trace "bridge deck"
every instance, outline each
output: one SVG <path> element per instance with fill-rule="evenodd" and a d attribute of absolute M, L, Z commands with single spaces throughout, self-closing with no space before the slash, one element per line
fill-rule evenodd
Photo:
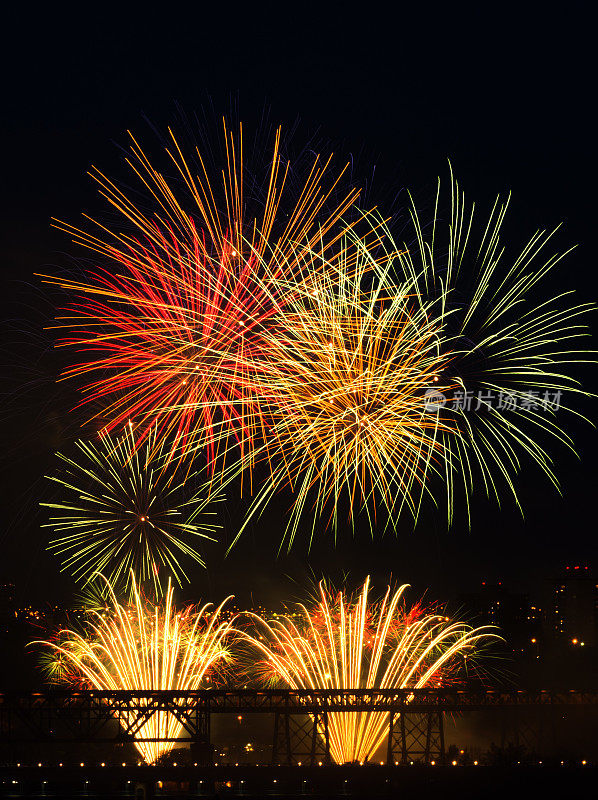
<path fill-rule="evenodd" d="M 98 691 L 94 690 L 74 691 L 55 690 L 35 693 L 9 692 L 0 693 L 0 715 L 10 710 L 76 708 L 93 710 L 106 705 L 123 710 L 137 711 L 151 707 L 157 710 L 173 707 L 189 709 L 212 714 L 227 713 L 311 713 L 321 711 L 396 711 L 407 709 L 411 712 L 445 711 L 450 712 L 471 708 L 513 707 L 555 705 L 598 705 L 598 691 L 570 690 L 460 690 L 456 689 L 354 690 L 210 690 L 189 691 L 158 690 L 134 691 Z"/>

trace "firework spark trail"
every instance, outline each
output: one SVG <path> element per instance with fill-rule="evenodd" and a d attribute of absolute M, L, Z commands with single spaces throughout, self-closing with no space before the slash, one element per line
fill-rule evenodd
<path fill-rule="evenodd" d="M 492 626 L 473 627 L 437 614 L 426 613 L 419 606 L 407 611 L 401 601 L 406 585 L 393 592 L 389 586 L 380 604 L 367 601 L 371 583 L 367 578 L 357 599 L 346 597 L 342 591 L 334 597 L 321 583 L 319 602 L 313 608 L 299 607 L 304 620 L 298 625 L 289 616 L 268 622 L 255 614 L 250 615 L 256 625 L 257 635 L 240 631 L 240 635 L 266 658 L 262 666 L 263 677 L 270 680 L 281 680 L 293 689 L 412 689 L 445 685 L 455 674 L 463 660 L 471 664 L 483 645 L 499 637 Z M 331 712 L 328 716 L 331 758 L 337 763 L 365 761 L 373 757 L 387 734 L 388 712 Z"/>
<path fill-rule="evenodd" d="M 304 184 L 292 198 L 286 184 L 289 165 L 283 166 L 280 151 L 280 129 L 276 134 L 265 199 L 260 199 L 260 214 L 253 217 L 247 214 L 243 185 L 244 168 L 242 128 L 236 138 L 225 126 L 226 166 L 221 175 L 222 186 L 214 185 L 199 152 L 200 174 L 196 176 L 174 136 L 167 152 L 193 206 L 193 216 L 185 209 L 170 181 L 155 169 L 137 142 L 132 138 L 130 165 L 157 211 L 149 216 L 99 170 L 92 173 L 101 192 L 133 233 L 123 233 L 98 223 L 98 236 L 59 222 L 57 226 L 71 234 L 77 243 L 109 259 L 111 267 L 93 270 L 83 281 L 46 278 L 76 296 L 57 326 L 67 330 L 61 344 L 76 348 L 90 357 L 65 372 L 65 377 L 77 377 L 83 384 L 83 404 L 104 400 L 109 430 L 132 418 L 149 430 L 157 421 L 160 438 L 167 438 L 184 453 L 206 443 L 211 463 L 215 458 L 215 441 L 232 433 L 240 442 L 242 454 L 251 451 L 254 434 L 263 428 L 260 406 L 253 397 L 251 371 L 259 361 L 260 329 L 277 310 L 277 279 L 295 274 L 300 264 L 310 272 L 308 253 L 316 242 L 328 252 L 338 246 L 346 226 L 340 219 L 356 200 L 358 190 L 350 190 L 338 201 L 332 200 L 344 170 L 323 189 L 331 163 L 316 156 Z M 287 215 L 279 211 L 281 201 L 290 206 Z M 256 279 L 259 265 L 261 283 Z"/>
<path fill-rule="evenodd" d="M 59 474 L 47 477 L 60 486 L 61 501 L 41 504 L 50 508 L 52 516 L 46 526 L 53 529 L 55 536 L 48 547 L 61 558 L 63 570 L 68 570 L 76 580 L 87 583 L 96 572 L 104 572 L 111 582 L 128 581 L 126 589 L 133 590 L 132 569 L 139 582 L 152 586 L 158 597 L 162 592 L 165 573 L 170 574 L 179 585 L 188 578 L 180 561 L 183 556 L 204 566 L 202 558 L 190 542 L 199 538 L 211 539 L 218 526 L 210 520 L 214 513 L 209 505 L 223 498 L 214 492 L 209 499 L 206 494 L 187 488 L 196 481 L 198 474 L 184 468 L 180 462 L 164 459 L 164 451 L 155 441 L 156 433 L 152 430 L 140 448 L 137 443 L 137 435 L 132 425 L 127 425 L 120 437 L 101 432 L 97 441 L 76 442 L 77 455 L 74 459 L 59 454 L 63 469 Z"/>
<path fill-rule="evenodd" d="M 230 597 L 210 612 L 210 603 L 198 609 L 190 608 L 177 612 L 173 604 L 173 587 L 169 584 L 162 606 L 154 608 L 142 598 L 133 578 L 133 603 L 126 605 L 120 604 L 109 584 L 109 613 L 95 613 L 83 634 L 68 630 L 61 630 L 56 641 L 33 642 L 49 648 L 47 658 L 54 678 L 60 682 L 102 690 L 173 690 L 188 691 L 205 688 L 205 682 L 214 671 L 223 667 L 232 658 L 226 640 L 232 633 L 232 623 L 221 620 L 220 615 L 223 607 Z M 176 739 L 182 732 L 182 723 L 171 713 L 157 710 L 135 730 L 135 746 L 147 764 L 152 764 L 173 748 L 174 742 L 150 742 L 143 739 L 164 738 Z M 127 728 L 135 723 L 136 714 L 119 711 Z"/>

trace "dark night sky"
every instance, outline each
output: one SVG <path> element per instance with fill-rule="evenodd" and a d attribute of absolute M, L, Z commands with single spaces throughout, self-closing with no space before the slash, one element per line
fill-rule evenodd
<path fill-rule="evenodd" d="M 51 387 L 53 356 L 35 342 L 49 312 L 34 274 L 65 265 L 74 249 L 63 235 L 49 229 L 50 216 L 75 221 L 81 210 L 100 207 L 86 173 L 91 163 L 109 167 L 119 162 L 114 142 L 123 140 L 126 129 L 145 130 L 142 114 L 163 127 L 174 117 L 176 101 L 191 113 L 209 98 L 224 111 L 231 93 L 239 95 L 249 125 L 268 102 L 274 120 L 292 122 L 298 114 L 307 130 L 316 128 L 342 152 L 367 150 L 392 193 L 409 185 L 425 195 L 450 158 L 469 195 L 487 201 L 498 191 L 514 190 L 510 232 L 521 239 L 539 227 L 565 222 L 559 245 L 580 244 L 559 273 L 566 288 L 578 289 L 580 301 L 598 298 L 595 252 L 595 79 L 591 25 L 584 5 L 570 1 L 553 14 L 547 4 L 526 4 L 527 12 L 508 4 L 421 4 L 422 12 L 405 11 L 403 5 L 363 4 L 355 15 L 345 5 L 321 7 L 249 4 L 240 13 L 226 3 L 220 16 L 167 4 L 156 14 L 109 13 L 105 6 L 68 16 L 56 8 L 5 12 L 2 81 L 2 309 L 9 322 L 2 354 L 3 383 L 12 394 L 2 413 L 2 482 L 0 574 L 15 581 L 22 596 L 59 597 L 70 591 L 45 547 L 36 505 L 54 448 L 63 442 L 67 395 Z M 336 550 L 329 539 L 321 539 L 309 558 L 301 547 L 289 558 L 275 558 L 280 509 L 272 509 L 227 561 L 215 550 L 210 574 L 199 576 L 192 593 L 218 597 L 229 590 L 273 600 L 289 587 L 285 574 L 301 579 L 310 565 L 316 573 L 352 571 L 356 580 L 367 571 L 412 582 L 419 593 L 430 585 L 435 594 L 451 596 L 485 578 L 531 587 L 558 565 L 573 561 L 592 562 L 595 550 L 596 434 L 590 426 L 576 428 L 581 462 L 557 449 L 557 470 L 563 482 L 562 498 L 531 470 L 519 476 L 525 520 L 506 502 L 504 509 L 476 498 L 471 533 L 461 525 L 447 533 L 441 517 L 428 516 L 413 534 L 407 526 L 397 539 L 344 534 Z"/>

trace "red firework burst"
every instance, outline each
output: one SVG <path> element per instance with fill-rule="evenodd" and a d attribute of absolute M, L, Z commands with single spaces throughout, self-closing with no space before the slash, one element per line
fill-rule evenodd
<path fill-rule="evenodd" d="M 213 468 L 219 449 L 227 450 L 231 434 L 243 454 L 251 453 L 256 432 L 266 426 L 257 402 L 257 373 L 271 368 L 261 356 L 264 345 L 260 332 L 279 309 L 283 281 L 311 272 L 313 246 L 331 248 L 341 241 L 341 217 L 358 195 L 351 189 L 331 212 L 323 212 L 339 179 L 323 190 L 322 181 L 329 164 L 316 157 L 305 183 L 299 190 L 287 215 L 277 213 L 289 170 L 281 166 L 278 130 L 259 218 L 246 215 L 243 193 L 242 131 L 236 140 L 225 128 L 227 168 L 222 172 L 223 203 L 217 202 L 202 157 L 200 175 L 194 175 L 174 137 L 172 150 L 167 151 L 195 207 L 195 217 L 184 209 L 167 179 L 153 167 L 134 139 L 130 164 L 156 203 L 157 213 L 149 217 L 100 172 L 92 173 L 106 198 L 136 232 L 135 236 L 101 227 L 100 237 L 59 223 L 80 244 L 108 258 L 110 266 L 90 270 L 82 281 L 49 279 L 74 295 L 58 324 L 69 332 L 58 343 L 75 348 L 86 357 L 63 374 L 80 379 L 83 395 L 81 405 L 97 404 L 102 427 L 111 430 L 133 418 L 138 432 L 157 429 L 159 442 L 170 441 L 170 455 L 205 446 L 209 463 Z"/>
<path fill-rule="evenodd" d="M 190 246 L 183 248 L 171 231 L 161 233 L 156 226 L 155 241 L 125 252 L 114 249 L 111 258 L 124 268 L 117 275 L 101 268 L 89 274 L 90 284 L 68 283 L 68 288 L 83 295 L 82 300 L 70 306 L 60 324 L 71 327 L 74 320 L 77 328 L 59 344 L 73 346 L 87 358 L 67 370 L 64 377 L 85 377 L 83 403 L 100 403 L 109 430 L 133 418 L 143 431 L 158 425 L 158 442 L 167 438 L 183 450 L 206 443 L 210 463 L 215 457 L 215 445 L 223 428 L 235 435 L 241 444 L 251 440 L 260 411 L 254 397 L 254 373 L 260 363 L 260 329 L 278 309 L 276 298 L 256 282 L 253 258 L 240 262 L 232 245 L 217 262 L 207 259 L 201 239 L 193 226 L 189 229 Z"/>

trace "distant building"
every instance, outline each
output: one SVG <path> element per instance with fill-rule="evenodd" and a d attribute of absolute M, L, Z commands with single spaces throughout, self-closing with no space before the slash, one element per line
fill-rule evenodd
<path fill-rule="evenodd" d="M 2 583 L 0 586 L 0 633 L 4 633 L 8 632 L 9 628 L 14 621 L 15 617 L 15 608 L 14 604 L 15 594 L 15 586 L 11 583 Z"/>
<path fill-rule="evenodd" d="M 458 601 L 466 617 L 470 616 L 476 624 L 495 624 L 501 629 L 501 633 L 514 648 L 519 648 L 528 643 L 533 635 L 538 632 L 541 622 L 541 609 L 536 605 L 532 605 L 528 594 L 510 592 L 501 582 L 495 583 L 489 583 L 482 581 L 479 591 L 461 595 Z"/>
<path fill-rule="evenodd" d="M 552 604 L 550 624 L 552 634 L 575 646 L 594 646 L 597 642 L 598 600 L 598 580 L 592 570 L 587 565 L 571 565 L 565 567 L 555 578 L 552 590 Z"/>

